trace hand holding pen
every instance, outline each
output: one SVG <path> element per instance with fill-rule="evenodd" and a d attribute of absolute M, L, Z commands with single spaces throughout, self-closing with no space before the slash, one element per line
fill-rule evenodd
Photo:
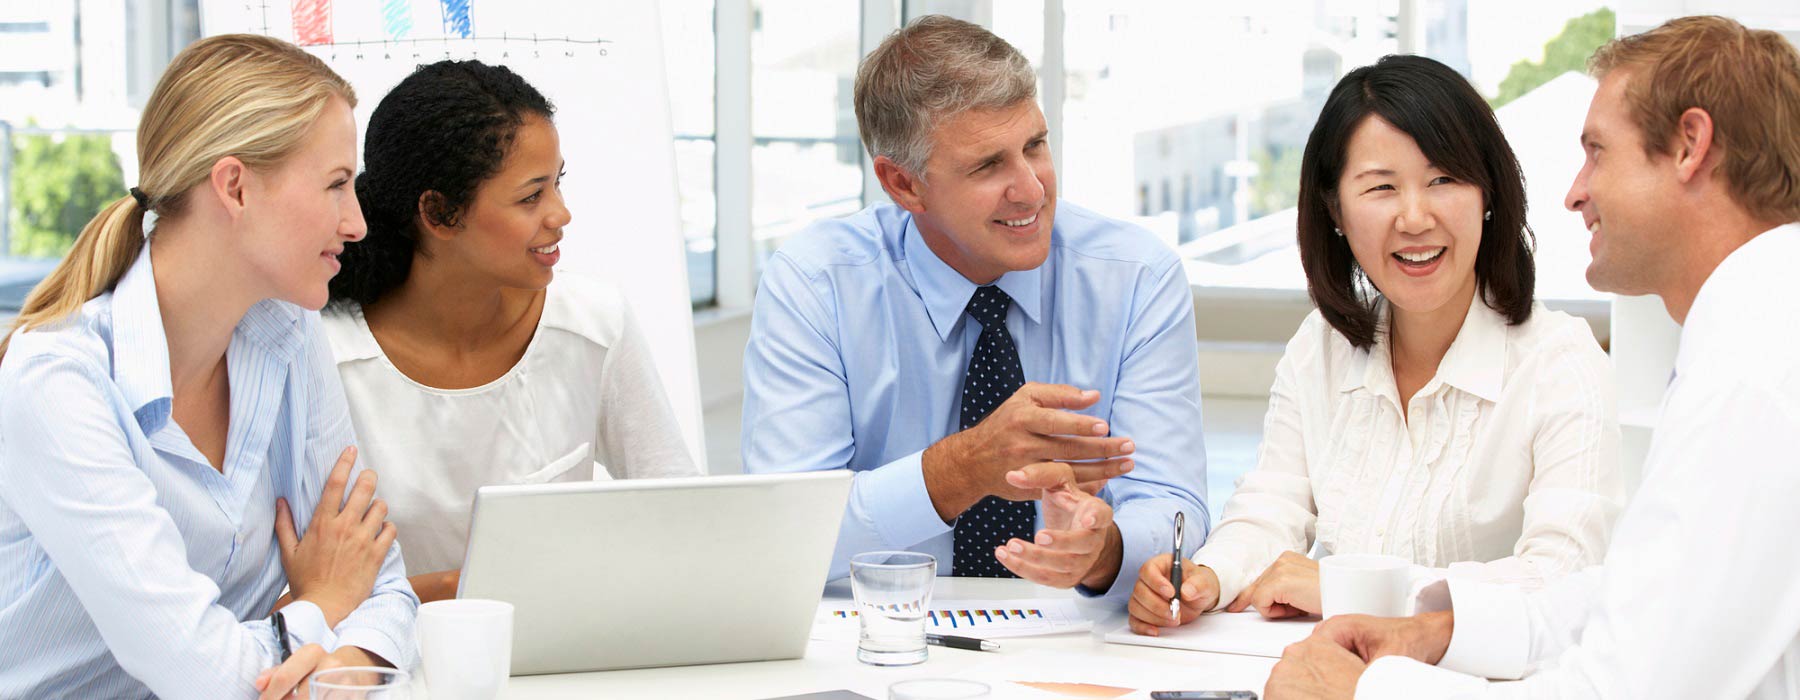
<path fill-rule="evenodd" d="M 1160 628 L 1172 627 L 1192 621 L 1218 604 L 1219 586 L 1217 575 L 1209 568 L 1197 565 L 1180 553 L 1180 545 L 1176 545 L 1173 552 L 1156 556 L 1143 564 L 1128 606 L 1131 629 L 1140 635 L 1158 636 Z"/>

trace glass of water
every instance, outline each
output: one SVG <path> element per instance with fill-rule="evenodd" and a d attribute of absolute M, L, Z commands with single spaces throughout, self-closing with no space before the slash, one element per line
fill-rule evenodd
<path fill-rule="evenodd" d="M 882 666 L 915 665 L 926 660 L 925 619 L 930 606 L 936 559 L 930 555 L 910 552 L 887 551 L 862 553 L 852 557 L 850 563 L 852 588 L 860 621 L 858 659 L 865 663 Z"/>
<path fill-rule="evenodd" d="M 310 680 L 310 696 L 312 700 L 409 700 L 411 677 L 405 672 L 390 668 L 372 667 L 340 667 L 314 673 Z"/>

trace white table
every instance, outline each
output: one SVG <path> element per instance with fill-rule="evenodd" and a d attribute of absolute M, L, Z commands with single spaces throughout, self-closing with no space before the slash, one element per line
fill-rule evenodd
<path fill-rule="evenodd" d="M 569 698 L 659 698 L 759 699 L 845 688 L 879 700 L 885 700 L 887 685 L 903 679 L 950 676 L 1004 654 L 1036 649 L 1081 653 L 1195 667 L 1216 680 L 1215 689 L 1253 689 L 1260 693 L 1276 660 L 1268 658 L 1206 653 L 1105 643 L 1101 636 L 1124 622 L 1124 612 L 1085 602 L 1082 609 L 1096 623 L 1092 633 L 1000 640 L 1004 648 L 998 652 L 975 652 L 932 646 L 928 661 L 915 666 L 889 668 L 870 666 L 855 660 L 855 641 L 811 641 L 803 658 L 793 660 L 513 677 L 506 698 L 527 700 Z M 932 596 L 942 599 L 998 599 L 1075 597 L 1073 592 L 1049 588 L 1017 580 L 939 578 Z M 825 599 L 850 599 L 847 579 L 828 583 Z M 423 680 L 415 684 L 415 698 L 424 698 Z"/>

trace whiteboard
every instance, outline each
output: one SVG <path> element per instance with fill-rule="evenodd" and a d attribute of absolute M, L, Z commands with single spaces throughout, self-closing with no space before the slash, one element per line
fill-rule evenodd
<path fill-rule="evenodd" d="M 507 65 L 551 99 L 568 171 L 563 190 L 572 212 L 559 267 L 617 283 L 646 335 L 691 454 L 704 472 L 705 456 L 687 274 L 680 228 L 672 133 L 658 7 L 647 0 L 201 0 L 203 33 L 260 33 L 294 42 L 322 59 L 354 86 L 359 102 L 356 112 L 359 136 L 380 99 L 418 65 L 451 58 Z"/>

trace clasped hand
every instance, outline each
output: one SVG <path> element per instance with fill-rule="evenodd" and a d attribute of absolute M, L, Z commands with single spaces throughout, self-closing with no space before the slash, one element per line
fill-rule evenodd
<path fill-rule="evenodd" d="M 373 470 L 364 470 L 350 487 L 348 479 L 356 458 L 355 447 L 345 449 L 330 474 L 303 538 L 298 535 L 286 499 L 277 500 L 276 536 L 280 545 L 281 561 L 289 583 L 291 599 L 313 602 L 324 613 L 327 623 L 334 627 L 370 595 L 382 564 L 396 537 L 395 525 L 386 521 L 387 505 L 375 496 L 377 477 Z"/>
<path fill-rule="evenodd" d="M 1361 676 L 1372 661 L 1384 656 L 1405 656 L 1427 664 L 1437 664 L 1446 653 L 1454 625 L 1454 613 L 1443 611 L 1402 618 L 1382 618 L 1359 615 L 1338 615 L 1319 624 L 1308 638 L 1285 649 L 1282 659 L 1273 669 L 1263 695 L 1271 700 L 1285 700 L 1289 698 L 1352 698 Z"/>

